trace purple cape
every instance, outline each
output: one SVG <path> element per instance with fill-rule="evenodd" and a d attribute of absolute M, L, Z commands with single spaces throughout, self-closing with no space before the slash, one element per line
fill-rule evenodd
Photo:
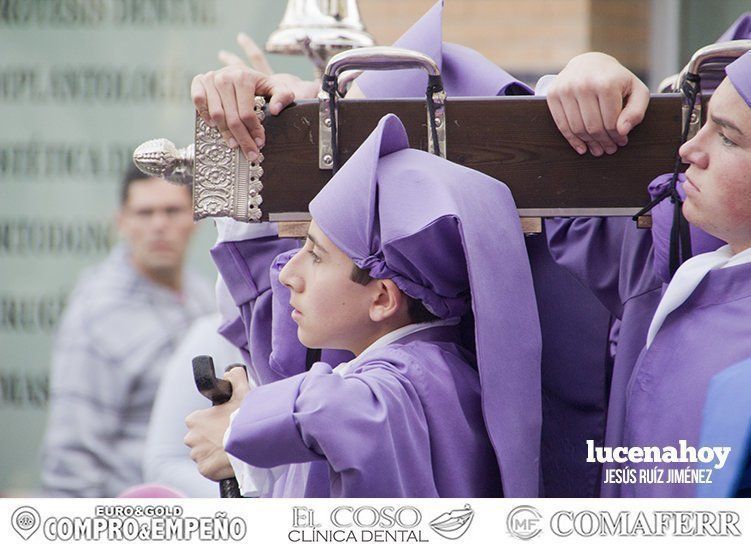
<path fill-rule="evenodd" d="M 653 273 L 654 252 L 651 232 L 644 230 L 638 230 L 630 218 L 582 218 L 549 220 L 546 226 L 550 251 L 556 262 L 568 270 L 594 294 L 620 324 L 610 382 L 606 429 L 604 445 L 617 446 L 623 444 L 623 426 L 627 398 L 626 391 L 637 358 L 645 344 L 647 331 L 661 296 L 662 281 Z M 608 497 L 613 490 L 602 489 L 601 493 Z"/>
<path fill-rule="evenodd" d="M 512 95 L 519 94 L 532 94 L 532 90 L 476 51 L 460 45 L 443 42 L 442 31 L 443 0 L 439 0 L 433 7 L 395 42 L 394 46 L 421 52 L 433 59 L 440 69 L 445 90 L 448 97 Z M 359 88 L 368 98 L 415 97 L 423 97 L 426 91 L 428 78 L 423 70 L 397 70 L 395 71 L 365 71 L 356 81 Z"/>
<path fill-rule="evenodd" d="M 267 383 L 283 377 L 269 369 L 268 360 L 271 349 L 271 330 L 272 296 L 269 269 L 274 259 L 279 253 L 298 247 L 300 242 L 290 239 L 280 239 L 276 237 L 267 237 L 237 242 L 223 242 L 212 248 L 211 255 L 226 285 L 229 292 L 240 311 L 240 315 L 235 321 L 223 324 L 219 330 L 220 334 L 240 350 L 247 365 L 257 383 Z M 304 369 L 304 353 L 302 359 Z"/>

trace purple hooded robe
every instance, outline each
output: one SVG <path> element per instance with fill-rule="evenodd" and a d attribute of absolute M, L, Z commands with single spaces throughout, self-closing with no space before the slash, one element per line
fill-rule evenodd
<path fill-rule="evenodd" d="M 374 278 L 390 278 L 406 295 L 420 300 L 439 319 L 463 318 L 473 323 L 476 360 L 461 343 L 461 327 L 442 327 L 420 332 L 357 357 L 346 375 L 339 375 L 327 363 L 316 363 L 310 371 L 257 388 L 247 395 L 231 427 L 226 444 L 227 452 L 249 464 L 266 468 L 291 464 L 274 489 L 274 496 L 285 496 L 290 489 L 302 490 L 305 496 L 359 497 L 366 496 L 500 496 L 499 474 L 505 496 L 537 496 L 539 484 L 540 397 L 539 392 L 539 328 L 531 277 L 514 204 L 507 188 L 498 181 L 425 152 L 409 149 L 404 128 L 396 117 L 390 114 L 310 204 L 312 217 L 332 242 Z M 482 235 L 491 224 L 503 234 L 500 246 Z M 503 281 L 498 281 L 497 271 L 503 268 Z"/>

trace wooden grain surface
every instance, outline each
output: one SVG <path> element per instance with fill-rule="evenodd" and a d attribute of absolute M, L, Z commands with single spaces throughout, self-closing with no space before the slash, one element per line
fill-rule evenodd
<path fill-rule="evenodd" d="M 485 99 L 452 99 L 446 105 L 448 159 L 483 172 L 508 184 L 522 215 L 540 216 L 563 215 L 565 210 L 598 208 L 608 211 L 639 208 L 648 202 L 647 185 L 657 175 L 671 171 L 680 135 L 680 98 L 676 95 L 654 95 L 644 121 L 629 135 L 629 144 L 612 156 L 594 157 L 590 155 L 579 156 L 557 131 L 543 97 L 501 97 Z M 266 220 L 272 214 L 305 213 L 308 203 L 331 177 L 331 172 L 318 170 L 318 101 L 304 101 L 287 108 L 278 117 L 268 115 L 264 123 L 268 142 L 264 149 L 263 202 L 261 207 Z M 427 148 L 426 115 L 424 101 L 417 99 L 397 100 L 350 100 L 339 102 L 339 137 L 342 157 L 345 161 L 372 131 L 381 117 L 390 112 L 397 114 L 406 126 L 411 145 L 422 150 Z"/>

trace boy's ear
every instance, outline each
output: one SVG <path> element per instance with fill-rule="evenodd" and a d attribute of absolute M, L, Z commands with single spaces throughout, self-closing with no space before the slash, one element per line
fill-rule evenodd
<path fill-rule="evenodd" d="M 377 322 L 383 321 L 399 313 L 402 309 L 406 307 L 406 297 L 391 279 L 385 279 L 383 280 L 375 280 L 372 285 L 375 290 L 375 297 L 370 307 L 369 315 L 372 321 Z"/>

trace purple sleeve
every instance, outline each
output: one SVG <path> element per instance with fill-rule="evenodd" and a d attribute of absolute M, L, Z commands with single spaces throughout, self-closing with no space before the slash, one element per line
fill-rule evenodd
<path fill-rule="evenodd" d="M 211 250 L 212 257 L 240 313 L 240 321 L 223 325 L 221 332 L 231 343 L 240 349 L 260 383 L 269 383 L 283 377 L 269 367 L 272 339 L 272 304 L 273 300 L 269 270 L 272 263 L 278 254 L 300 246 L 297 240 L 291 239 L 281 239 L 274 236 L 241 241 L 220 243 Z"/>
<path fill-rule="evenodd" d="M 368 363 L 353 374 L 342 376 L 336 373 L 326 363 L 316 363 L 309 372 L 254 389 L 246 397 L 234 421 L 226 447 L 227 452 L 252 465 L 266 468 L 286 464 L 326 459 L 333 471 L 340 474 L 342 478 L 332 480 L 333 494 L 344 496 L 392 496 L 397 495 L 434 496 L 427 423 L 417 393 L 408 380 L 382 363 Z"/>
<path fill-rule="evenodd" d="M 554 260 L 572 274 L 591 291 L 612 314 L 619 318 L 624 310 L 619 281 L 624 232 L 630 218 L 555 218 L 546 220 L 545 226 L 550 252 Z"/>
<path fill-rule="evenodd" d="M 254 388 L 245 398 L 238 413 L 234 419 L 225 448 L 228 453 L 245 462 L 263 468 L 269 468 L 285 464 L 319 460 L 321 456 L 309 448 L 303 441 L 294 419 L 295 405 L 301 384 L 307 375 L 303 374 Z"/>

